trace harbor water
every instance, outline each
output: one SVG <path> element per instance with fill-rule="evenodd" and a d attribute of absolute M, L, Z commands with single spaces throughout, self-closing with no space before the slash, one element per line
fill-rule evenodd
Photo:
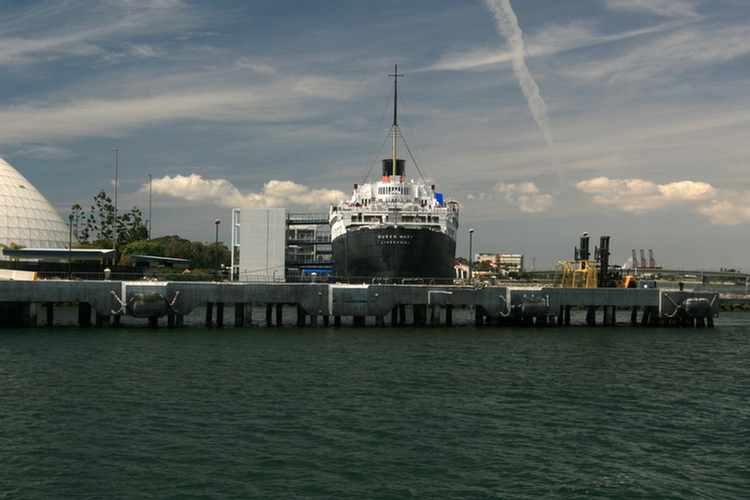
<path fill-rule="evenodd" d="M 750 498 L 750 312 L 722 313 L 714 328 L 585 327 L 581 317 L 573 327 L 476 327 L 466 312 L 456 310 L 455 327 L 299 327 L 203 328 L 200 311 L 180 330 L 129 324 L 107 329 L 68 327 L 0 330 L 0 499 L 153 499 L 176 498 L 214 499 L 541 499 L 731 499 Z"/>

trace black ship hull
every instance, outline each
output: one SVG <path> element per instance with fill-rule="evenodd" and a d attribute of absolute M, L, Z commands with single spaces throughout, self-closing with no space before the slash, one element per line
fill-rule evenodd
<path fill-rule="evenodd" d="M 454 275 L 454 265 L 456 242 L 445 233 L 425 228 L 387 227 L 366 227 L 356 230 L 352 230 L 332 240 L 334 275 L 349 278 L 395 278 L 452 279 Z"/>

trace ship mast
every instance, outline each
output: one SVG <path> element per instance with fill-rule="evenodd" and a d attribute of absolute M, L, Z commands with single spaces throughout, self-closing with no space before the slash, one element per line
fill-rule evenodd
<path fill-rule="evenodd" d="M 397 169 L 396 167 L 397 163 L 397 132 L 398 128 L 397 121 L 397 81 L 398 77 L 403 77 L 403 75 L 399 74 L 397 69 L 397 65 L 396 63 L 394 74 L 388 75 L 394 78 L 394 100 L 393 131 L 392 163 L 392 177 L 396 177 Z"/>

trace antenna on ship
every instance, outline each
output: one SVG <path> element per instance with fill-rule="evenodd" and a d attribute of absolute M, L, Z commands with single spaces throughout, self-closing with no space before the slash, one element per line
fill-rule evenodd
<path fill-rule="evenodd" d="M 398 77 L 403 77 L 403 75 L 399 74 L 397 68 L 397 63 L 395 66 L 394 74 L 389 75 L 389 77 L 394 77 L 394 106 L 393 129 L 393 138 L 392 161 L 392 175 L 394 178 L 397 174 L 397 132 L 398 128 L 397 121 L 397 96 L 398 92 L 397 81 Z"/>

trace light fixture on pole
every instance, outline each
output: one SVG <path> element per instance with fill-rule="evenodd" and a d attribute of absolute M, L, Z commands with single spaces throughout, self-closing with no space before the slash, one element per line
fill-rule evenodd
<path fill-rule="evenodd" d="M 152 209 L 151 211 L 152 203 L 152 174 L 148 174 L 149 178 L 149 208 L 148 231 L 148 240 L 150 243 L 151 239 L 152 217 Z"/>
<path fill-rule="evenodd" d="M 119 154 L 118 149 L 112 147 L 111 150 L 115 152 L 116 158 L 115 172 L 114 195 L 114 218 L 113 227 L 114 225 L 113 234 L 113 250 L 116 250 L 117 232 L 117 199 L 118 177 L 118 166 Z M 116 258 L 116 251 L 115 253 L 115 257 L 113 257 L 113 265 Z"/>
<path fill-rule="evenodd" d="M 72 234 L 73 218 L 73 214 L 69 214 L 69 248 L 68 271 L 68 279 L 72 279 Z"/>
<path fill-rule="evenodd" d="M 469 277 L 471 283 L 473 280 L 473 253 L 472 249 L 473 239 L 474 228 L 470 228 L 469 231 L 470 240 L 469 243 Z"/>
<path fill-rule="evenodd" d="M 216 281 L 218 281 L 218 276 L 219 272 L 218 265 L 219 267 L 218 260 L 219 249 L 218 246 L 218 235 L 219 231 L 220 219 L 216 219 L 215 221 L 216 229 L 215 252 L 215 267 Z"/>

